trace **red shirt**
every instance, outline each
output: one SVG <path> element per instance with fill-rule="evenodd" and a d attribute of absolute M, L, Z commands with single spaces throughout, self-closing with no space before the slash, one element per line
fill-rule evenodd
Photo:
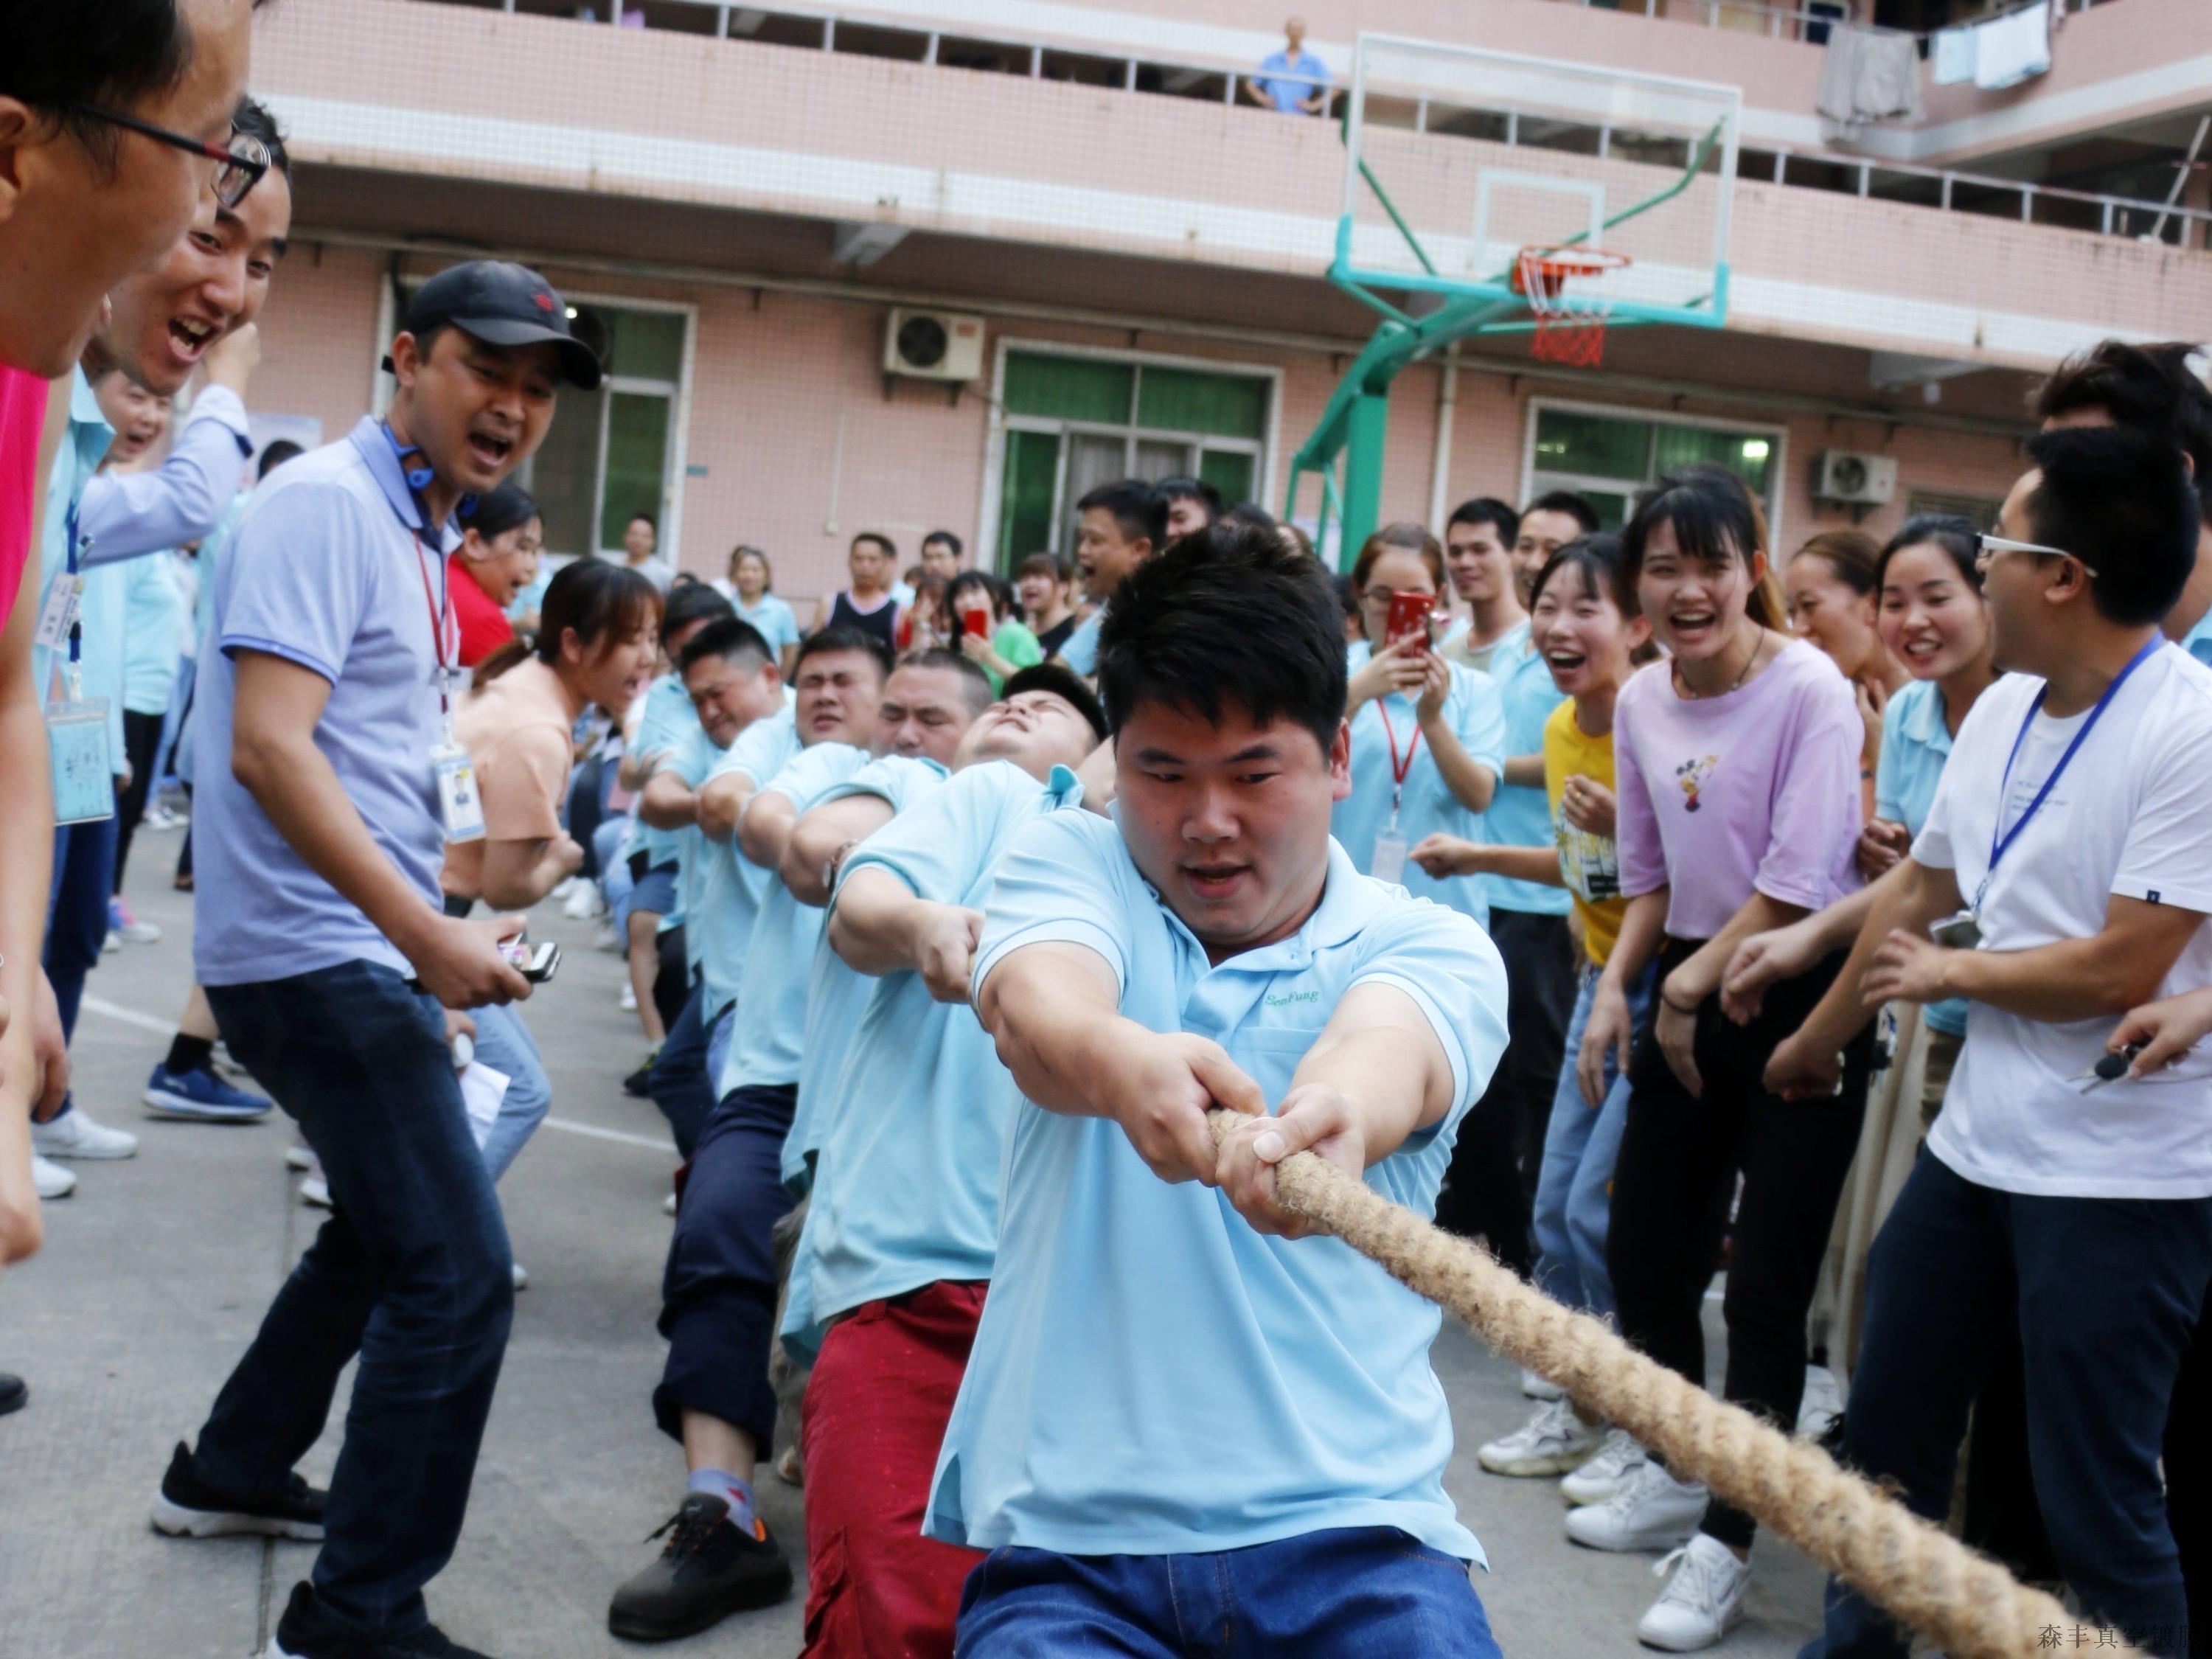
<path fill-rule="evenodd" d="M 499 606 L 482 588 L 460 557 L 456 555 L 450 562 L 451 581 L 450 589 L 451 602 L 459 629 L 460 665 L 472 668 L 502 644 L 514 637 L 514 627 Z"/>
<path fill-rule="evenodd" d="M 49 382 L 9 365 L 0 365 L 0 629 L 4 627 L 17 597 L 28 554 L 36 480 L 36 458 L 47 406 Z"/>

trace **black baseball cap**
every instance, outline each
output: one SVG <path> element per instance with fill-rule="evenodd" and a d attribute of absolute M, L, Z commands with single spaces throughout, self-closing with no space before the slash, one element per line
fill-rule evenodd
<path fill-rule="evenodd" d="M 562 378 L 585 391 L 599 387 L 603 368 L 591 348 L 572 335 L 562 297 L 538 273 L 511 261 L 475 260 L 452 267 L 423 283 L 409 302 L 402 324 L 403 331 L 418 336 L 437 327 L 451 325 L 492 345 L 517 346 L 548 341 L 557 344 Z"/>

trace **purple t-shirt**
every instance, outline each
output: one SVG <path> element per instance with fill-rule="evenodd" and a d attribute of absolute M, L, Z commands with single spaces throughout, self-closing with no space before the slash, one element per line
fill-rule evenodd
<path fill-rule="evenodd" d="M 1737 690 L 1700 701 L 1679 696 L 1664 661 L 1641 669 L 1619 693 L 1614 725 L 1620 886 L 1626 897 L 1670 888 L 1666 933 L 1672 938 L 1704 941 L 1718 933 L 1755 890 L 1786 903 L 1818 910 L 1859 885 L 1853 854 L 1862 826 L 1860 769 L 1865 733 L 1850 684 L 1825 653 L 1802 640 L 1789 644 L 1765 669 Z"/>

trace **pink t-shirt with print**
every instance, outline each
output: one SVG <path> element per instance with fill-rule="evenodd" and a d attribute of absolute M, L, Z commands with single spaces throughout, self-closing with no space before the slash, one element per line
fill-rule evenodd
<path fill-rule="evenodd" d="M 4 628 L 17 598 L 27 558 L 34 498 L 36 458 L 48 400 L 49 381 L 10 366 L 0 364 L 0 629 Z"/>
<path fill-rule="evenodd" d="M 1826 654 L 1801 640 L 1786 646 L 1764 670 L 1736 690 L 1706 699 L 1684 699 L 1674 687 L 1668 662 L 1654 663 L 1639 671 L 1619 693 L 1614 726 L 1621 892 L 1629 897 L 1669 887 L 1666 933 L 1675 939 L 1704 940 L 1718 933 L 1755 890 L 1809 910 L 1821 908 L 1860 885 L 1853 856 L 1862 826 L 1860 778 L 1864 729 L 1850 684 Z"/>

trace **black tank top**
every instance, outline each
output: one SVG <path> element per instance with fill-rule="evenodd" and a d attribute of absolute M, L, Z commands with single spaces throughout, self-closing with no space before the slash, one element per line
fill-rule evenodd
<path fill-rule="evenodd" d="M 896 650 L 896 626 L 898 606 L 888 594 L 875 609 L 863 611 L 854 605 L 848 592 L 841 590 L 835 599 L 828 624 L 832 627 L 843 626 L 854 628 L 881 641 L 887 649 Z"/>

